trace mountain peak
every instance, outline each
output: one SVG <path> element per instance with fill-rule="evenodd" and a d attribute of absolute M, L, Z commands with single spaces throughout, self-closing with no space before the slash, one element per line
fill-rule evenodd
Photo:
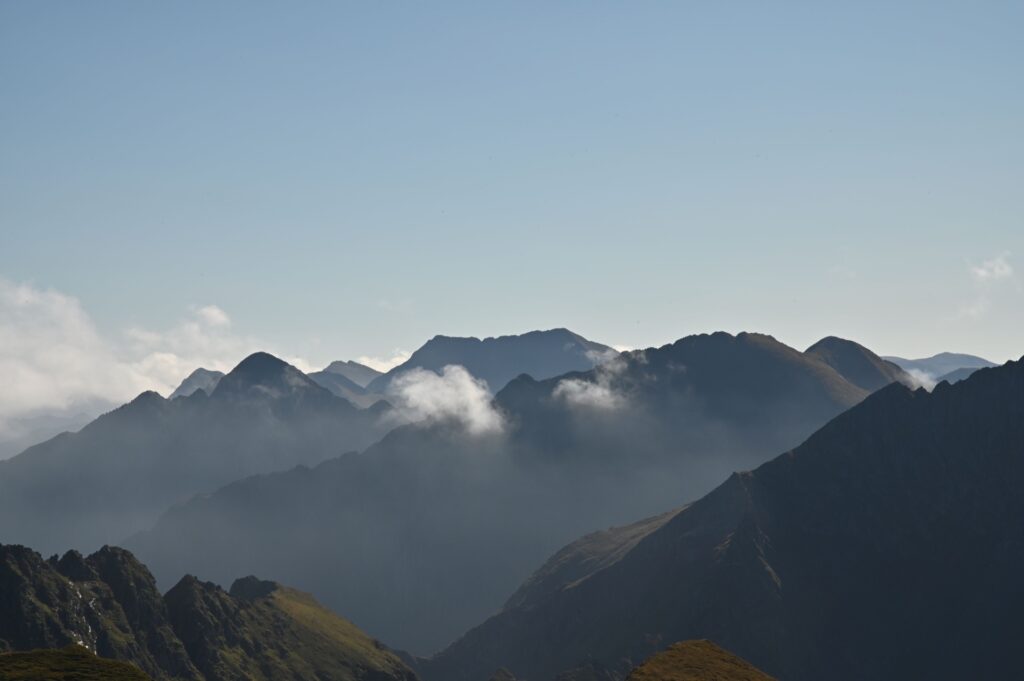
<path fill-rule="evenodd" d="M 220 398 L 227 396 L 255 395 L 266 397 L 281 397 L 298 392 L 322 392 L 329 395 L 329 391 L 323 388 L 294 366 L 266 352 L 256 352 L 247 357 L 218 382 L 213 396 Z"/>
<path fill-rule="evenodd" d="M 168 398 L 172 400 L 178 397 L 185 397 L 190 396 L 196 392 L 201 390 L 208 395 L 212 393 L 217 384 L 224 375 L 222 371 L 211 370 L 200 367 L 191 372 L 171 394 Z"/>
<path fill-rule="evenodd" d="M 340 375 L 356 384 L 361 388 L 365 388 L 376 378 L 383 373 L 370 367 L 355 361 L 349 360 L 347 361 L 335 361 L 330 363 L 322 372 L 326 373 Z"/>
<path fill-rule="evenodd" d="M 274 581 L 261 580 L 253 575 L 236 579 L 231 586 L 228 593 L 233 597 L 243 600 L 251 601 L 266 597 L 276 591 L 281 586 Z"/>
<path fill-rule="evenodd" d="M 423 369 L 439 373 L 448 365 L 460 365 L 476 378 L 484 381 L 492 392 L 498 392 L 514 378 L 525 373 L 537 379 L 546 379 L 573 371 L 587 371 L 616 353 L 612 348 L 589 340 L 562 327 L 546 330 L 535 330 L 520 334 L 485 338 L 436 335 L 414 352 L 406 362 L 373 381 L 369 386 L 371 391 L 386 393 L 392 379 L 413 369 Z"/>
<path fill-rule="evenodd" d="M 255 377 L 266 376 L 280 372 L 291 366 L 286 362 L 271 354 L 263 351 L 258 351 L 250 355 L 244 359 L 231 371 L 229 375 L 247 375 Z"/>
<path fill-rule="evenodd" d="M 865 390 L 872 392 L 894 382 L 912 382 L 902 369 L 895 364 L 880 357 L 867 348 L 853 341 L 834 336 L 828 336 L 811 345 L 803 354 L 816 358 L 828 365 L 849 382 Z"/>

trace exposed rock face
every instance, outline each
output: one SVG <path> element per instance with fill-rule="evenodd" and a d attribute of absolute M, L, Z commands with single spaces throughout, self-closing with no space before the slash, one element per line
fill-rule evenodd
<path fill-rule="evenodd" d="M 76 643 L 100 656 L 131 662 L 154 679 L 181 679 L 198 680 L 202 678 L 168 623 L 163 601 L 151 574 L 126 551 L 107 547 L 85 559 L 76 552 L 68 552 L 62 559 L 45 560 L 37 553 L 23 546 L 0 545 L 0 646 L 12 650 L 28 650 L 36 648 L 59 648 Z"/>
<path fill-rule="evenodd" d="M 231 593 L 187 575 L 162 598 L 149 571 L 126 550 L 107 546 L 85 559 L 75 551 L 47 560 L 23 546 L 0 545 L 0 651 L 61 648 L 74 643 L 101 657 L 130 662 L 156 681 L 212 681 L 298 679 L 313 681 L 416 681 L 413 672 L 397 657 L 348 622 L 321 607 L 309 596 L 251 576 L 237 581 Z"/>

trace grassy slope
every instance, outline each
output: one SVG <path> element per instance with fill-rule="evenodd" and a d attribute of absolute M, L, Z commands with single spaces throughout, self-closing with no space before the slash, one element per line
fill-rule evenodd
<path fill-rule="evenodd" d="M 278 587 L 271 595 L 252 601 L 241 608 L 236 615 L 247 637 L 236 645 L 220 647 L 215 672 L 220 677 L 272 681 L 283 678 L 307 680 L 357 681 L 368 677 L 398 679 L 415 677 L 399 658 L 381 646 L 351 623 L 324 608 L 308 594 L 284 587 Z"/>
<path fill-rule="evenodd" d="M 97 657 L 80 646 L 71 646 L 61 649 L 49 649 L 0 654 L 0 677 L 6 681 L 149 681 L 149 677 L 131 664 Z"/>
<path fill-rule="evenodd" d="M 666 650 L 651 657 L 635 669 L 629 676 L 628 681 L 773 681 L 773 677 L 768 676 L 740 658 L 705 640 L 678 642 Z"/>

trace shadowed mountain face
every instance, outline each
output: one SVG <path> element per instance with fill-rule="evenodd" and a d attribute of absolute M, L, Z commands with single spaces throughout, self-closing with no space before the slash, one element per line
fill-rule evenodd
<path fill-rule="evenodd" d="M 88 550 L 119 540 L 147 527 L 169 506 L 247 475 L 289 468 L 298 464 L 313 465 L 345 451 L 364 447 L 384 433 L 377 410 L 363 411 L 328 392 L 292 366 L 260 352 L 245 360 L 221 380 L 210 397 L 202 389 L 185 398 L 165 400 L 155 393 L 144 393 L 128 404 L 97 419 L 77 433 L 58 436 L 0 464 L 0 538 L 34 544 L 48 552 L 70 546 Z"/>
<path fill-rule="evenodd" d="M 596 369 L 539 382 L 524 376 L 512 382 L 493 401 L 505 428 L 474 434 L 449 421 L 399 428 L 362 454 L 346 456 L 309 468 L 243 480 L 169 511 L 154 528 L 128 543 L 166 584 L 189 572 L 223 583 L 241 571 L 254 571 L 308 590 L 373 634 L 416 653 L 434 651 L 499 608 L 511 592 L 555 549 L 581 534 L 654 514 L 705 493 L 733 470 L 751 467 L 790 447 L 867 394 L 820 360 L 758 334 L 692 336 L 661 348 L 627 354 Z"/>
<path fill-rule="evenodd" d="M 0 651 L 63 647 L 73 643 L 86 649 L 70 662 L 52 651 L 37 654 L 36 664 L 78 664 L 90 669 L 103 666 L 101 661 L 81 658 L 86 652 L 131 663 L 156 680 L 208 681 L 298 679 L 313 681 L 415 681 L 415 676 L 397 657 L 343 619 L 326 610 L 306 594 L 251 577 L 235 581 L 230 593 L 188 575 L 162 597 L 149 571 L 125 550 L 107 547 L 86 558 L 74 551 L 47 560 L 23 546 L 0 545 L 0 647 Z"/>
<path fill-rule="evenodd" d="M 518 678 L 549 679 L 584 662 L 615 670 L 625 660 L 640 661 L 671 640 L 709 637 L 781 679 L 805 680 L 1010 678 L 1017 676 L 1024 588 L 1018 573 L 1024 557 L 1024 495 L 1024 362 L 1012 362 L 1000 368 L 981 370 L 954 386 L 940 384 L 931 394 L 892 384 L 829 423 L 799 447 L 748 473 L 734 475 L 710 494 L 664 520 L 651 520 L 648 532 L 623 553 L 636 528 L 616 531 L 621 536 L 595 543 L 584 538 L 559 555 L 587 554 L 592 570 L 565 570 L 553 558 L 537 580 L 549 585 L 517 600 L 420 668 L 425 678 L 455 681 L 483 678 L 502 666 Z"/>
<path fill-rule="evenodd" d="M 548 378 L 573 371 L 585 371 L 618 354 L 611 348 L 588 340 L 566 329 L 554 329 L 546 331 L 535 331 L 519 335 L 483 339 L 436 336 L 421 347 L 404 363 L 372 381 L 367 388 L 373 392 L 386 393 L 395 378 L 418 368 L 438 373 L 447 365 L 459 365 L 465 367 L 473 376 L 486 382 L 492 393 L 499 391 L 511 380 L 523 373 L 538 379 Z"/>
<path fill-rule="evenodd" d="M 178 397 L 188 397 L 198 390 L 202 390 L 208 395 L 212 394 L 220 380 L 224 377 L 225 373 L 218 371 L 210 370 L 203 368 L 198 368 L 187 377 L 182 382 L 168 398 L 172 400 Z"/>

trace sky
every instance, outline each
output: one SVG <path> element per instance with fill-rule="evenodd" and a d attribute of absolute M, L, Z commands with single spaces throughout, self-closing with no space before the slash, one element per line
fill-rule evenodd
<path fill-rule="evenodd" d="M 386 367 L 436 334 L 488 336 L 564 326 L 600 342 L 625 347 L 660 345 L 695 332 L 759 330 L 801 349 L 827 334 L 852 338 L 880 353 L 916 357 L 950 349 L 1002 361 L 1024 355 L 1024 4 L 1018 2 L 786 3 L 609 2 L 509 3 L 60 2 L 0 1 L 0 371 L 14 388 L 0 402 L 0 417 L 98 391 L 120 397 L 150 387 L 166 390 L 198 364 L 226 369 L 256 348 L 271 350 L 307 369 L 354 357 Z"/>

